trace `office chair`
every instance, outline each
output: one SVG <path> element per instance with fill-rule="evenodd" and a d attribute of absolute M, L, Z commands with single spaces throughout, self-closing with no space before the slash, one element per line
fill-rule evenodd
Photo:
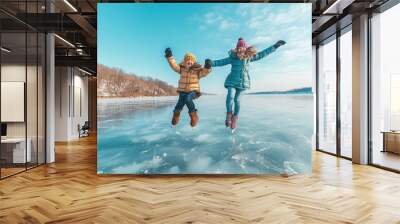
<path fill-rule="evenodd" d="M 89 126 L 89 121 L 85 121 L 84 125 L 81 128 L 79 124 L 78 125 L 79 138 L 83 137 L 87 137 L 89 134 L 90 124 Z"/>

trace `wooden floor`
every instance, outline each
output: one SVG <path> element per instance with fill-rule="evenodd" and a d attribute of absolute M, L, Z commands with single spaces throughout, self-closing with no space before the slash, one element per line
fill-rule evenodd
<path fill-rule="evenodd" d="M 398 154 L 393 153 L 389 152 L 383 152 L 376 150 L 373 155 L 373 160 L 374 164 L 380 165 L 382 166 L 391 168 L 396 170 L 400 170 L 400 155 Z"/>
<path fill-rule="evenodd" d="M 400 175 L 372 167 L 353 165 L 348 161 L 318 152 L 313 153 L 313 174 L 309 176 L 293 176 L 288 178 L 279 176 L 148 176 L 97 176 L 96 171 L 96 142 L 94 137 L 68 144 L 57 144 L 56 163 L 40 167 L 0 181 L 0 223 L 139 223 L 211 223 L 215 224 L 232 223 L 370 223 L 377 224 L 400 223 Z"/>
<path fill-rule="evenodd" d="M 10 176 L 17 173 L 22 172 L 26 170 L 25 167 L 23 168 L 1 168 L 1 175 L 2 179 L 4 177 Z"/>

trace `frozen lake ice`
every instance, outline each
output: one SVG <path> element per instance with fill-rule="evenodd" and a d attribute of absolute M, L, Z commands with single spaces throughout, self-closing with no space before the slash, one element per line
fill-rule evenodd
<path fill-rule="evenodd" d="M 239 117 L 238 128 L 234 133 L 224 125 L 225 113 L 225 95 L 204 95 L 195 101 L 200 120 L 197 127 L 193 128 L 189 125 L 189 118 L 186 107 L 182 112 L 180 122 L 175 128 L 170 124 L 172 113 L 177 97 L 168 97 L 133 99 L 99 99 L 98 106 L 98 161 L 97 168 L 99 174 L 254 174 L 309 173 L 311 169 L 311 140 L 313 132 L 313 95 L 243 95 L 241 102 L 241 113 Z"/>

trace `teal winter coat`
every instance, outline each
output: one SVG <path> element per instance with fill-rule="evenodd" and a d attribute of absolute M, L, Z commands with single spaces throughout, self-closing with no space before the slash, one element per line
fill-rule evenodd
<path fill-rule="evenodd" d="M 232 50 L 228 52 L 229 56 L 226 58 L 218 60 L 212 60 L 212 67 L 224 66 L 230 64 L 231 66 L 231 71 L 227 77 L 224 84 L 225 88 L 232 87 L 239 89 L 245 90 L 250 88 L 249 64 L 252 62 L 259 60 L 265 57 L 276 50 L 276 47 L 273 45 L 259 52 L 252 57 L 240 60 L 236 55 L 236 53 Z"/>

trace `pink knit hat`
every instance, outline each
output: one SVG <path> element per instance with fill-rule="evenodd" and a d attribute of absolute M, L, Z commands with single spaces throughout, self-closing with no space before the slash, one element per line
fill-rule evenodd
<path fill-rule="evenodd" d="M 236 48 L 243 47 L 247 47 L 247 45 L 243 38 L 239 38 L 237 43 Z"/>

